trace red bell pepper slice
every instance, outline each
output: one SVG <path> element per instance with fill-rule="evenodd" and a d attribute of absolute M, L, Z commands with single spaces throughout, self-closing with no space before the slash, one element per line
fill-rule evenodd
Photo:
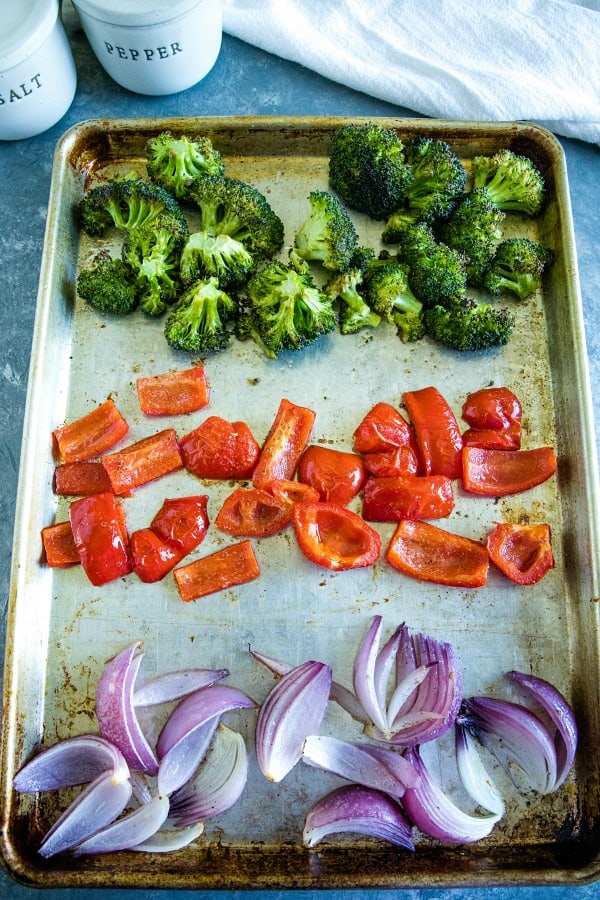
<path fill-rule="evenodd" d="M 246 489 L 239 486 L 225 500 L 216 516 L 214 523 L 217 528 L 231 535 L 242 537 L 266 537 L 274 535 L 290 524 L 292 519 L 293 503 L 276 498 L 271 492 L 256 488 Z"/>
<path fill-rule="evenodd" d="M 161 507 L 155 515 L 150 524 L 151 529 L 166 542 L 180 551 L 182 558 L 198 546 L 205 538 L 209 524 L 207 511 L 208 495 L 193 495 L 171 499 L 165 499 Z"/>
<path fill-rule="evenodd" d="M 293 503 L 304 502 L 319 502 L 319 495 L 315 488 L 302 482 L 288 479 L 275 479 L 269 483 L 269 491 L 279 500 L 283 502 Z"/>
<path fill-rule="evenodd" d="M 419 471 L 419 459 L 414 449 L 408 444 L 385 451 L 367 453 L 363 455 L 364 468 L 372 475 L 378 477 L 389 477 L 405 475 L 417 475 Z"/>
<path fill-rule="evenodd" d="M 489 555 L 485 546 L 478 542 L 456 534 L 451 533 L 427 522 L 404 520 L 398 524 L 386 551 L 386 559 L 397 570 L 418 580 L 449 586 L 469 588 L 481 587 L 486 584 L 489 566 Z"/>
<path fill-rule="evenodd" d="M 512 391 L 505 387 L 485 388 L 469 394 L 462 407 L 462 417 L 471 426 L 463 435 L 463 445 L 512 450 L 519 449 L 521 445 L 522 429 L 522 409 L 520 401 Z"/>
<path fill-rule="evenodd" d="M 81 498 L 72 502 L 69 509 L 69 517 L 74 539 L 82 565 L 90 582 L 96 586 L 100 586 L 127 574 L 132 570 L 128 550 L 129 541 L 123 512 L 113 493 L 105 492 Z"/>
<path fill-rule="evenodd" d="M 454 507 L 455 503 L 452 480 L 445 476 L 409 476 L 370 478 L 366 481 L 363 494 L 362 517 L 368 521 L 399 521 L 403 519 L 428 519 L 448 516 Z"/>
<path fill-rule="evenodd" d="M 83 496 L 112 490 L 112 486 L 106 470 L 100 461 L 87 461 L 64 463 L 57 466 L 54 473 L 54 490 L 57 495 Z"/>
<path fill-rule="evenodd" d="M 186 469 L 199 478 L 225 480 L 232 479 L 243 480 L 251 477 L 260 453 L 260 447 L 247 424 L 240 421 L 230 422 L 218 416 L 209 416 L 204 422 L 180 440 L 180 449 Z"/>
<path fill-rule="evenodd" d="M 76 547 L 70 522 L 65 521 L 42 528 L 41 534 L 46 562 L 50 567 L 65 568 L 80 563 L 79 553 Z"/>
<path fill-rule="evenodd" d="M 551 542 L 551 527 L 547 524 L 536 524 L 532 525 L 522 524 L 498 523 L 487 539 L 487 546 L 490 557 L 495 565 L 511 580 L 520 585 L 530 585 L 538 583 L 555 565 Z"/>
<path fill-rule="evenodd" d="M 298 480 L 311 486 L 317 490 L 320 500 L 346 506 L 361 490 L 367 475 L 364 463 L 361 457 L 357 454 L 319 445 L 312 444 L 305 449 L 298 462 L 297 475 Z"/>
<path fill-rule="evenodd" d="M 161 416 L 185 414 L 197 411 L 208 405 L 209 399 L 209 392 L 204 366 L 197 365 L 187 369 L 167 372 L 156 375 L 139 377 L 136 381 L 136 386 L 140 407 L 144 414 L 150 416 Z"/>
<path fill-rule="evenodd" d="M 233 587 L 252 581 L 260 575 L 260 569 L 251 542 L 246 539 L 172 570 L 182 601 L 187 602 Z"/>
<path fill-rule="evenodd" d="M 405 445 L 411 445 L 414 441 L 414 434 L 409 424 L 397 409 L 390 404 L 383 402 L 379 402 L 367 413 L 354 432 L 353 439 L 353 447 L 356 452 L 367 454 L 378 452 L 384 452 Z"/>
<path fill-rule="evenodd" d="M 349 509 L 333 503 L 297 503 L 293 509 L 293 521 L 296 537 L 300 548 L 305 557 L 315 564 L 333 570 L 340 571 L 373 565 L 379 559 L 381 548 L 381 540 L 379 534 L 356 513 Z"/>
<path fill-rule="evenodd" d="M 415 430 L 416 438 L 424 468 L 424 475 L 444 475 L 450 478 L 459 478 L 461 474 L 461 452 L 463 444 L 460 429 L 453 410 L 437 388 L 431 386 L 419 390 L 403 393 L 403 400 Z"/>
<path fill-rule="evenodd" d="M 90 459 L 111 449 L 127 434 L 129 427 L 127 422 L 117 408 L 113 400 L 109 398 L 92 411 L 72 422 L 55 429 L 52 433 L 60 455 L 65 462 L 72 462 Z"/>
<path fill-rule="evenodd" d="M 118 451 L 104 456 L 101 461 L 107 471 L 114 493 L 120 495 L 128 495 L 133 489 L 165 475 L 183 468 L 183 461 L 174 429 L 166 429 L 134 443 Z"/>
<path fill-rule="evenodd" d="M 183 553 L 173 545 L 168 543 L 150 527 L 146 527 L 133 532 L 130 537 L 130 554 L 133 572 L 145 583 L 153 583 L 163 579 L 183 557 Z"/>
<path fill-rule="evenodd" d="M 266 489 L 274 479 L 292 479 L 301 455 L 308 443 L 316 415 L 313 410 L 295 404 L 284 397 L 280 403 L 275 417 L 261 450 L 253 475 L 253 486 Z"/>
<path fill-rule="evenodd" d="M 542 447 L 525 450 L 502 450 L 471 447 L 465 447 L 463 451 L 463 486 L 466 491 L 481 495 L 496 497 L 520 493 L 528 490 L 546 481 L 556 472 L 557 464 L 555 453 L 552 447 Z"/>

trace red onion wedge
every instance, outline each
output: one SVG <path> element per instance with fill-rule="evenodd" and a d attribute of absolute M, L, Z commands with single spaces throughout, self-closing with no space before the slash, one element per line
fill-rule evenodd
<path fill-rule="evenodd" d="M 407 789 L 402 799 L 402 804 L 409 818 L 424 834 L 443 842 L 454 843 L 471 843 L 487 837 L 501 817 L 496 812 L 485 816 L 475 816 L 461 810 L 441 788 L 433 778 L 421 755 L 419 747 L 410 747 L 405 752 L 407 760 L 412 763 L 421 779 L 415 788 Z"/>
<path fill-rule="evenodd" d="M 162 674 L 148 681 L 134 690 L 133 703 L 135 707 L 148 707 L 181 699 L 202 687 L 208 686 L 227 677 L 230 672 L 226 669 L 213 670 L 209 669 L 185 669 L 183 670 Z"/>
<path fill-rule="evenodd" d="M 283 674 L 259 709 L 255 735 L 257 759 L 260 770 L 267 779 L 274 782 L 280 782 L 301 758 L 305 738 L 319 731 L 328 702 L 332 675 L 330 667 L 318 661 L 308 661 Z"/>
<path fill-rule="evenodd" d="M 390 748 L 376 748 L 364 743 L 353 743 L 332 737 L 316 735 L 310 735 L 304 743 L 302 760 L 308 765 L 328 771 L 357 784 L 377 789 L 397 798 L 403 795 L 407 786 L 415 786 L 418 780 L 415 770 L 400 753 Z"/>
<path fill-rule="evenodd" d="M 204 832 L 204 827 L 203 823 L 197 823 L 180 828 L 176 828 L 168 827 L 162 828 L 149 838 L 130 848 L 131 850 L 155 853 L 161 853 L 172 852 L 186 847 L 199 837 Z"/>
<path fill-rule="evenodd" d="M 398 803 L 382 792 L 354 784 L 350 784 L 334 790 L 315 804 L 307 815 L 303 832 L 303 841 L 307 847 L 312 848 L 328 835 L 339 833 L 348 833 L 359 834 L 383 840 L 412 851 L 414 850 L 411 826 Z"/>
<path fill-rule="evenodd" d="M 154 797 L 153 799 L 99 831 L 78 845 L 74 850 L 75 855 L 107 853 L 122 850 L 131 849 L 152 837 L 161 827 L 167 818 L 169 810 L 169 802 L 167 798 L 161 797 Z"/>
<path fill-rule="evenodd" d="M 102 735 L 119 747 L 131 769 L 156 774 L 158 767 L 157 759 L 144 734 L 137 719 L 133 701 L 135 680 L 144 654 L 138 653 L 140 642 L 136 642 L 114 657 L 104 668 L 96 693 L 96 713 Z"/>
<path fill-rule="evenodd" d="M 485 768 L 473 737 L 458 721 L 455 725 L 455 748 L 458 773 L 464 788 L 473 801 L 484 809 L 501 817 L 505 811 L 505 805 L 493 781 Z"/>
<path fill-rule="evenodd" d="M 52 790 L 90 782 L 102 774 L 110 771 L 116 781 L 125 781 L 129 775 L 129 770 L 125 759 L 119 749 L 103 737 L 89 734 L 65 739 L 41 751 L 20 769 L 13 781 L 14 788 L 20 792 L 31 792 Z"/>

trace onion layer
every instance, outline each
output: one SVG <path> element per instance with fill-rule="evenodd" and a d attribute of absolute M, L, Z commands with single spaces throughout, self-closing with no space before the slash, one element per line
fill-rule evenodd
<path fill-rule="evenodd" d="M 303 841 L 306 846 L 312 848 L 324 838 L 332 833 L 352 833 L 380 839 L 413 851 L 414 847 L 410 825 L 398 804 L 384 793 L 358 785 L 351 784 L 336 789 L 316 803 L 307 815 L 303 832 Z"/>

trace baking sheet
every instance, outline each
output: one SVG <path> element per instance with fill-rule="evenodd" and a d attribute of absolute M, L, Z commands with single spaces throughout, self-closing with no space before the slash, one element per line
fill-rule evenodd
<path fill-rule="evenodd" d="M 67 501 L 53 496 L 51 429 L 86 412 L 111 395 L 131 425 L 130 441 L 164 427 L 139 413 L 135 378 L 189 365 L 189 356 L 168 349 L 159 323 L 136 313 L 123 322 L 100 317 L 75 296 L 76 272 L 98 245 L 76 229 L 72 211 L 84 188 L 122 171 L 142 171 L 146 139 L 163 130 L 208 134 L 224 156 L 227 174 L 259 186 L 286 225 L 286 247 L 308 212 L 308 191 L 327 187 L 327 153 L 331 129 L 352 119 L 193 118 L 160 120 L 105 120 L 83 123 L 66 133 L 56 150 L 38 301 L 20 475 L 7 638 L 2 759 L 2 851 L 6 868 L 18 879 L 33 885 L 219 888 L 368 888 L 583 882 L 598 877 L 598 603 L 598 487 L 587 367 L 566 169 L 560 145 L 547 131 L 525 124 L 458 123 L 415 119 L 379 119 L 406 139 L 419 134 L 442 137 L 453 145 L 468 168 L 471 156 L 508 146 L 533 157 L 548 179 L 549 205 L 541 217 L 516 229 L 552 247 L 557 256 L 543 289 L 523 304 L 512 303 L 518 325 L 507 347 L 484 354 L 457 354 L 427 342 L 403 346 L 392 327 L 353 336 L 329 335 L 304 351 L 268 361 L 253 344 L 234 342 L 226 352 L 205 359 L 212 400 L 207 412 L 167 420 L 183 436 L 209 413 L 247 421 L 259 442 L 266 435 L 282 396 L 318 411 L 312 441 L 351 450 L 352 432 L 365 413 L 379 400 L 399 405 L 403 391 L 436 385 L 458 414 L 466 394 L 488 384 L 505 385 L 517 392 L 524 407 L 524 446 L 554 445 L 559 459 L 558 477 L 528 493 L 495 501 L 457 493 L 456 509 L 442 527 L 482 540 L 497 519 L 547 521 L 552 525 L 556 567 L 537 587 L 517 588 L 492 570 L 486 588 L 470 591 L 446 589 L 405 578 L 382 563 L 373 568 L 335 574 L 312 566 L 298 552 L 290 530 L 254 544 L 262 572 L 258 581 L 184 605 L 171 578 L 144 586 L 133 576 L 96 589 L 78 569 L 52 571 L 42 564 L 39 532 L 44 525 L 67 518 Z M 174 854 L 124 853 L 95 858 L 42 860 L 35 852 L 41 837 L 65 802 L 65 796 L 15 797 L 10 786 L 15 772 L 34 751 L 70 735 L 94 730 L 94 690 L 105 661 L 136 639 L 143 641 L 145 676 L 187 666 L 229 667 L 229 681 L 262 701 L 273 678 L 250 658 L 247 645 L 293 663 L 319 657 L 333 666 L 334 678 L 350 686 L 353 652 L 375 613 L 383 615 L 387 634 L 401 622 L 456 645 L 462 662 L 465 694 L 511 695 L 502 673 L 515 668 L 552 680 L 574 705 L 581 733 L 578 761 L 566 786 L 543 800 L 510 793 L 507 814 L 487 840 L 471 846 L 447 847 L 419 836 L 415 854 L 356 838 L 332 839 L 310 852 L 301 847 L 302 824 L 311 804 L 340 781 L 300 765 L 279 785 L 268 784 L 253 764 L 244 796 L 191 847 Z M 129 530 L 146 525 L 165 497 L 207 491 L 211 520 L 232 485 L 202 484 L 181 472 L 140 489 L 125 503 Z M 460 803 L 449 742 L 436 745 L 431 763 Z M 331 708 L 324 726 L 335 734 L 359 737 L 344 713 Z M 381 225 L 355 215 L 362 243 L 378 247 Z M 246 736 L 251 756 L 254 719 L 246 713 L 228 720 Z M 195 555 L 203 555 L 231 541 L 213 528 Z M 377 525 L 386 547 L 394 525 Z M 506 219 L 505 235 L 516 220 Z"/>

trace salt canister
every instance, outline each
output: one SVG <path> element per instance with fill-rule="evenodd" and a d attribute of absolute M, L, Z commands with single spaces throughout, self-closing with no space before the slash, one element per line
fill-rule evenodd
<path fill-rule="evenodd" d="M 43 132 L 58 122 L 68 110 L 74 98 L 77 82 L 76 71 L 72 54 L 58 11 L 58 0 L 0 0 L 0 140 L 17 140 L 32 137 Z"/>
<path fill-rule="evenodd" d="M 72 0 L 83 29 L 96 56 L 107 73 L 120 85 L 134 92 L 149 95 L 165 95 L 179 92 L 196 84 L 211 70 L 220 52 L 222 36 L 222 0 L 92 0 Z"/>

